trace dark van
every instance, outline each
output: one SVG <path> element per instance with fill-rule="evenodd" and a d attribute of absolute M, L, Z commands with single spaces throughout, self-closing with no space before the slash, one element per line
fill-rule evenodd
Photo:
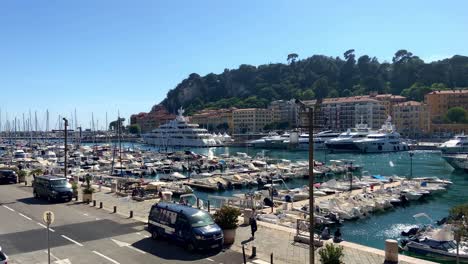
<path fill-rule="evenodd" d="M 0 183 L 17 183 L 18 180 L 16 172 L 13 170 L 0 170 Z"/>
<path fill-rule="evenodd" d="M 154 239 L 161 237 L 166 237 L 186 245 L 189 251 L 207 249 L 217 248 L 221 249 L 223 244 L 223 233 L 221 229 L 213 220 L 210 214 L 202 210 L 178 204 L 172 203 L 161 202 L 152 206 L 148 221 L 148 229 Z"/>
<path fill-rule="evenodd" d="M 38 198 L 43 197 L 47 198 L 47 200 L 51 201 L 60 200 L 71 201 L 73 192 L 72 191 L 71 186 L 67 181 L 67 179 L 63 177 L 47 175 L 48 176 L 37 176 L 34 181 L 33 186 L 33 191 L 34 197 Z"/>

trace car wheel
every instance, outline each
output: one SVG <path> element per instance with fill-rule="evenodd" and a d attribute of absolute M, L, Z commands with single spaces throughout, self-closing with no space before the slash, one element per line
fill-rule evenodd
<path fill-rule="evenodd" d="M 157 240 L 159 238 L 159 234 L 158 234 L 157 230 L 153 230 L 151 234 L 153 240 Z"/>

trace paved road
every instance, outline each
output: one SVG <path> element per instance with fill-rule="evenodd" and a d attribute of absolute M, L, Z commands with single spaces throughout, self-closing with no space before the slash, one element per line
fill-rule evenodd
<path fill-rule="evenodd" d="M 42 213 L 48 209 L 55 213 L 55 221 L 50 232 L 51 260 L 55 264 L 95 263 L 112 264 L 127 263 L 209 263 L 238 264 L 242 263 L 242 255 L 233 251 L 188 253 L 183 247 L 166 241 L 152 241 L 143 223 L 112 214 L 86 205 L 73 202 L 60 204 L 50 204 L 44 200 L 37 200 L 32 197 L 32 188 L 19 185 L 0 185 L 0 244 L 5 252 L 11 259 L 10 263 L 47 263 L 47 232 L 45 227 L 42 223 Z"/>

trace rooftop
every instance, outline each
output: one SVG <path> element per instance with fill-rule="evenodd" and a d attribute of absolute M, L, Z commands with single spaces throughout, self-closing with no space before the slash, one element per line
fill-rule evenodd
<path fill-rule="evenodd" d="M 396 104 L 394 105 L 396 106 L 419 106 L 423 104 L 421 102 L 413 101 L 406 101 L 408 102 L 404 102 Z"/>
<path fill-rule="evenodd" d="M 455 89 L 453 90 L 439 90 L 428 93 L 428 94 L 432 95 L 439 94 L 457 94 L 461 93 L 465 94 L 468 93 L 468 89 Z"/>

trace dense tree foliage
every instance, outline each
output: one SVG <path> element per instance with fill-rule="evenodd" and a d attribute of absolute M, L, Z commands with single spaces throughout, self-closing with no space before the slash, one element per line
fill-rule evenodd
<path fill-rule="evenodd" d="M 140 125 L 136 124 L 133 124 L 129 126 L 128 125 L 128 129 L 129 133 L 134 134 L 140 134 L 141 132 L 141 130 Z"/>
<path fill-rule="evenodd" d="M 400 50 L 396 52 L 391 62 L 379 62 L 377 58 L 364 55 L 357 58 L 354 50 L 350 49 L 343 54 L 343 58 L 314 55 L 308 58 L 300 60 L 298 54 L 292 53 L 285 57 L 287 64 L 279 63 L 261 65 L 257 67 L 243 64 L 237 69 L 230 70 L 226 69 L 220 74 L 211 73 L 203 77 L 195 73 L 190 74 L 188 78 L 183 80 L 177 87 L 169 92 L 166 99 L 162 102 L 172 113 L 181 106 L 185 107 L 189 113 L 204 108 L 243 107 L 265 107 L 271 100 L 296 98 L 304 100 L 308 99 L 369 94 L 371 92 L 399 94 L 407 96 L 413 100 L 422 100 L 427 92 L 437 89 L 446 89 L 468 86 L 468 57 L 456 55 L 451 58 L 435 62 L 427 63 L 407 50 Z"/>
<path fill-rule="evenodd" d="M 447 111 L 446 118 L 447 121 L 455 123 L 463 123 L 468 122 L 468 114 L 466 110 L 462 107 L 452 107 Z"/>

